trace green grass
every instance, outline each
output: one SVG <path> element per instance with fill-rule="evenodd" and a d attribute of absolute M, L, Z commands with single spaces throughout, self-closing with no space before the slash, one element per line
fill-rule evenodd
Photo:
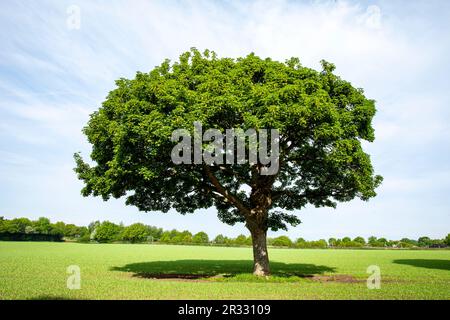
<path fill-rule="evenodd" d="M 450 299 L 450 250 L 323 250 L 269 249 L 273 276 L 266 278 L 255 278 L 250 273 L 252 265 L 252 252 L 250 248 L 237 248 L 157 245 L 43 243 L 0 242 L 0 299 Z M 378 265 L 381 270 L 381 290 L 369 290 L 366 285 L 367 274 L 366 270 L 369 265 Z M 67 290 L 66 282 L 69 275 L 65 271 L 69 265 L 78 265 L 81 269 L 81 290 Z M 332 281 L 321 282 L 312 279 L 307 275 L 351 275 L 355 281 L 348 283 Z M 198 275 L 199 279 L 152 279 L 164 274 Z"/>

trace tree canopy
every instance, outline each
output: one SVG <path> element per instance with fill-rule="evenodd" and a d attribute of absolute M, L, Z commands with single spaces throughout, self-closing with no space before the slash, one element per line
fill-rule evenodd
<path fill-rule="evenodd" d="M 179 61 L 171 65 L 168 60 L 149 73 L 138 72 L 133 80 L 121 79 L 116 82 L 117 88 L 110 93 L 99 111 L 95 112 L 84 131 L 93 147 L 91 157 L 97 164 L 92 168 L 77 155 L 77 173 L 86 184 L 82 194 L 101 196 L 105 199 L 124 196 L 132 190 L 126 201 L 144 211 L 176 209 L 179 213 L 190 213 L 197 209 L 217 205 L 219 216 L 227 224 L 245 220 L 237 207 L 251 207 L 250 200 L 239 188 L 244 184 L 252 186 L 252 180 L 259 176 L 247 165 L 229 165 L 224 168 L 209 168 L 225 188 L 236 200 L 224 202 L 223 195 L 217 195 L 213 181 L 207 177 L 202 166 L 180 166 L 172 163 L 170 155 L 173 144 L 170 138 L 173 131 L 180 128 L 193 129 L 193 121 L 199 121 L 210 128 L 277 128 L 281 133 L 282 161 L 284 165 L 277 176 L 267 178 L 278 182 L 277 186 L 272 188 L 273 200 L 269 208 L 300 209 L 309 203 L 318 206 L 335 206 L 337 201 L 347 201 L 357 197 L 366 200 L 376 195 L 374 189 L 381 181 L 381 177 L 374 174 L 369 155 L 362 150 L 361 140 L 374 141 L 374 131 L 370 123 L 375 113 L 374 101 L 365 98 L 362 89 L 356 89 L 348 82 L 333 74 L 334 64 L 322 61 L 323 70 L 319 72 L 302 66 L 295 57 L 284 63 L 267 59 L 263 60 L 253 54 L 235 60 L 228 58 L 218 59 L 213 52 L 192 50 L 181 55 Z M 293 216 L 274 212 L 267 223 L 274 229 L 284 227 L 283 221 L 298 222 Z"/>
<path fill-rule="evenodd" d="M 120 79 L 98 111 L 93 113 L 84 131 L 93 148 L 91 153 L 92 165 L 85 162 L 79 154 L 75 155 L 77 165 L 75 170 L 85 185 L 81 194 L 99 196 L 104 199 L 126 197 L 126 203 L 145 211 L 166 211 L 174 209 L 183 215 L 202 208 L 217 207 L 219 220 L 229 224 L 243 221 L 253 234 L 265 233 L 269 227 L 273 230 L 286 229 L 288 224 L 296 225 L 301 221 L 290 211 L 302 209 L 307 205 L 336 207 L 337 202 L 359 198 L 365 201 L 375 196 L 375 190 L 382 180 L 374 171 L 368 154 L 363 151 L 361 141 L 374 141 L 374 130 L 371 123 L 376 111 L 374 101 L 365 97 L 362 89 L 357 88 L 333 73 L 336 66 L 322 60 L 322 70 L 318 71 L 302 66 L 298 58 L 292 58 L 283 63 L 268 58 L 262 59 L 254 54 L 241 58 L 218 58 L 215 53 L 207 50 L 203 53 L 193 49 L 182 54 L 177 62 L 165 61 L 148 73 L 137 72 L 135 79 Z M 175 143 L 171 139 L 173 131 L 181 128 L 194 133 L 194 122 L 200 122 L 204 128 L 213 128 L 224 132 L 226 128 L 253 129 L 276 129 L 279 133 L 279 170 L 274 175 L 261 175 L 264 166 L 259 159 L 257 163 L 213 165 L 175 164 L 170 157 Z"/>

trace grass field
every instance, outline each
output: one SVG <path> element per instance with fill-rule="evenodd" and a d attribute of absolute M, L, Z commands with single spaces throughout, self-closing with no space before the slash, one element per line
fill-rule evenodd
<path fill-rule="evenodd" d="M 250 248 L 236 248 L 188 246 L 108 244 L 41 243 L 0 242 L 0 299 L 450 299 L 450 250 L 324 250 L 269 249 L 273 275 L 267 279 L 257 279 L 250 275 L 252 253 Z M 69 276 L 66 272 L 68 265 L 79 265 L 81 272 L 81 290 L 68 290 L 66 283 Z M 369 290 L 366 284 L 368 265 L 378 265 L 381 270 L 381 288 Z"/>

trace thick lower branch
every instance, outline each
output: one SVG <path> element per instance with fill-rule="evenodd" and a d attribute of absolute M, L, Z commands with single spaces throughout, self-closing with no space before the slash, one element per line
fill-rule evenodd
<path fill-rule="evenodd" d="M 205 165 L 204 167 L 207 175 L 211 182 L 220 194 L 236 207 L 237 209 L 245 215 L 249 215 L 250 211 L 237 197 L 233 195 L 224 188 L 212 172 L 209 166 Z"/>

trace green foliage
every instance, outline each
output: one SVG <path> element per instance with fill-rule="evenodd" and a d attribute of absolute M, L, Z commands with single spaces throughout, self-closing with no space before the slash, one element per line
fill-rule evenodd
<path fill-rule="evenodd" d="M 204 232 L 199 232 L 192 237 L 192 242 L 194 243 L 201 244 L 205 244 L 209 242 L 209 238 L 208 235 Z"/>
<path fill-rule="evenodd" d="M 44 217 L 40 217 L 38 220 L 33 223 L 34 229 L 35 229 L 37 233 L 44 234 L 50 234 L 51 230 L 52 232 L 52 227 L 51 223 L 49 219 Z"/>
<path fill-rule="evenodd" d="M 377 242 L 377 238 L 374 236 L 370 236 L 368 239 L 368 244 L 372 246 Z"/>
<path fill-rule="evenodd" d="M 172 236 L 173 235 L 170 241 L 172 243 L 185 244 L 193 242 L 193 238 L 192 233 L 186 230 L 181 232 L 176 231 L 176 233 L 172 232 Z"/>
<path fill-rule="evenodd" d="M 359 241 L 349 241 L 347 242 L 342 242 L 341 246 L 343 247 L 352 248 L 359 248 L 364 246 L 364 244 Z"/>
<path fill-rule="evenodd" d="M 213 241 L 216 244 L 225 244 L 225 240 L 226 240 L 224 236 L 221 234 L 220 234 L 216 236 Z"/>
<path fill-rule="evenodd" d="M 332 247 L 336 246 L 337 242 L 338 241 L 334 238 L 329 238 L 328 243 L 329 246 Z"/>
<path fill-rule="evenodd" d="M 429 247 L 432 248 L 442 248 L 446 247 L 446 244 L 444 240 L 440 239 L 433 239 L 429 241 L 431 242 L 430 243 Z"/>
<path fill-rule="evenodd" d="M 193 242 L 195 242 L 192 235 L 189 231 L 186 230 L 182 232 L 180 232 L 174 229 L 175 230 L 162 232 L 162 234 L 159 241 L 164 243 L 183 244 L 187 244 Z M 201 241 L 197 243 L 203 243 L 201 239 L 202 235 L 207 233 L 202 232 L 196 240 L 197 241 Z"/>
<path fill-rule="evenodd" d="M 270 190 L 270 207 L 265 208 L 264 229 L 286 229 L 287 224 L 297 225 L 300 221 L 296 216 L 278 210 L 290 211 L 302 209 L 307 205 L 336 207 L 337 202 L 351 200 L 356 197 L 366 200 L 375 196 L 375 189 L 383 179 L 375 174 L 368 154 L 363 151 L 361 141 L 374 141 L 374 131 L 371 124 L 375 111 L 375 101 L 366 98 L 362 89 L 356 88 L 333 73 L 335 66 L 322 60 L 322 71 L 316 71 L 302 66 L 296 57 L 282 63 L 269 58 L 262 59 L 253 54 L 237 59 L 219 58 L 214 52 L 193 50 L 182 54 L 177 62 L 171 64 L 168 59 L 149 73 L 138 72 L 133 80 L 119 79 L 98 111 L 92 114 L 84 132 L 93 147 L 91 158 L 96 164 L 92 167 L 76 154 L 76 172 L 84 184 L 82 195 L 100 196 L 105 199 L 127 196 L 126 202 L 144 211 L 168 211 L 172 208 L 183 214 L 192 213 L 197 209 L 215 206 L 222 221 L 231 225 L 245 220 L 247 209 L 263 203 L 240 191 L 243 184 L 253 186 L 254 190 Z M 171 160 L 170 154 L 175 143 L 170 140 L 173 130 L 183 128 L 193 133 L 193 121 L 200 121 L 205 128 L 277 129 L 280 133 L 280 170 L 276 176 L 260 176 L 260 165 L 234 165 L 205 167 L 201 165 L 175 165 Z M 212 177 L 227 191 L 219 193 Z"/>
<path fill-rule="evenodd" d="M 160 242 L 165 243 L 169 243 L 171 239 L 171 235 L 169 231 L 164 231 L 166 232 L 163 232 L 160 238 Z"/>
<path fill-rule="evenodd" d="M 328 245 L 326 240 L 322 239 L 315 241 L 311 241 L 309 242 L 309 246 L 312 248 L 327 248 Z"/>
<path fill-rule="evenodd" d="M 25 233 L 26 229 L 28 226 L 32 226 L 32 222 L 29 219 L 25 218 L 14 218 L 16 219 L 8 220 L 3 220 L 0 224 L 0 232 L 15 233 Z"/>
<path fill-rule="evenodd" d="M 77 239 L 83 236 L 89 235 L 89 233 L 88 228 L 84 227 L 80 227 L 73 224 L 65 224 L 64 222 L 60 221 L 50 225 L 51 230 L 50 233 L 53 234 L 58 234 L 62 235 L 66 238 L 71 239 Z M 48 227 L 48 226 L 47 222 L 45 220 L 41 220 L 40 224 Z M 33 232 L 38 232 L 39 229 L 37 228 L 35 223 L 35 227 L 33 228 Z M 47 219 L 49 224 L 51 222 Z"/>
<path fill-rule="evenodd" d="M 88 228 L 86 227 L 79 227 L 73 224 L 68 224 L 65 226 L 64 235 L 65 237 L 72 238 L 77 238 L 81 237 L 86 234 L 88 234 Z"/>
<path fill-rule="evenodd" d="M 102 222 L 98 221 L 93 221 L 95 222 L 91 222 L 88 227 L 89 233 L 91 233 L 91 235 L 100 224 Z"/>
<path fill-rule="evenodd" d="M 449 233 L 444 240 L 445 244 L 448 246 L 450 246 L 450 233 Z"/>
<path fill-rule="evenodd" d="M 400 243 L 407 244 L 411 246 L 409 247 L 416 246 L 418 245 L 418 242 L 415 240 L 410 239 L 406 238 L 402 238 L 400 241 Z"/>
<path fill-rule="evenodd" d="M 298 238 L 296 241 L 295 246 L 298 248 L 327 248 L 328 246 L 328 244 L 326 240 L 322 239 L 315 241 L 306 241 L 306 240 L 302 238 Z"/>
<path fill-rule="evenodd" d="M 0 241 L 39 241 L 58 242 L 62 241 L 62 235 L 58 234 L 52 234 L 30 233 L 8 233 L 10 232 L 4 233 L 0 232 Z"/>
<path fill-rule="evenodd" d="M 80 235 L 80 237 L 76 238 L 76 241 L 80 243 L 89 243 L 91 240 L 90 234 L 89 232 L 85 232 Z"/>
<path fill-rule="evenodd" d="M 25 229 L 25 234 L 35 234 L 37 233 L 36 229 L 32 226 L 26 226 Z M 57 229 L 56 232 L 58 232 Z"/>
<path fill-rule="evenodd" d="M 360 244 L 362 245 L 362 246 L 366 244 L 366 242 L 364 238 L 362 237 L 357 237 L 352 241 Z"/>
<path fill-rule="evenodd" d="M 289 237 L 285 236 L 280 236 L 274 239 L 273 240 L 271 244 L 274 246 L 287 247 L 291 247 L 293 244 Z"/>
<path fill-rule="evenodd" d="M 22 237 L 24 239 L 29 239 L 29 241 L 40 241 L 36 239 L 50 239 L 50 241 L 59 241 L 61 237 L 76 238 L 81 236 L 88 232 L 86 227 L 79 227 L 72 224 L 67 225 L 63 222 L 58 222 L 53 225 L 47 217 L 41 217 L 36 221 L 32 221 L 26 218 L 17 218 L 10 220 L 4 219 L 0 220 L 0 233 L 21 234 L 34 235 L 36 236 Z M 51 235 L 55 237 L 40 237 L 37 235 Z"/>
<path fill-rule="evenodd" d="M 429 237 L 423 236 L 425 237 L 421 237 L 418 239 L 418 243 L 419 247 L 429 247 L 432 243 L 431 239 Z"/>
<path fill-rule="evenodd" d="M 297 239 L 295 243 L 297 247 L 301 248 L 305 246 L 306 242 L 306 240 L 300 237 L 300 238 Z"/>
<path fill-rule="evenodd" d="M 53 224 L 53 232 L 55 232 L 62 235 L 66 236 L 66 224 L 63 222 L 60 221 Z"/>
<path fill-rule="evenodd" d="M 149 231 L 147 227 L 144 224 L 140 223 L 136 223 L 126 227 L 125 227 L 122 233 L 122 239 L 126 241 L 128 241 L 132 243 L 137 243 L 146 241 L 148 236 L 149 236 Z"/>
<path fill-rule="evenodd" d="M 412 242 L 407 242 L 399 241 L 396 246 L 399 248 L 410 248 L 414 247 L 414 244 L 410 243 Z"/>
<path fill-rule="evenodd" d="M 341 239 L 342 243 L 347 243 L 351 242 L 351 238 L 349 237 L 345 237 Z"/>
<path fill-rule="evenodd" d="M 164 229 L 153 226 L 146 226 L 148 230 L 148 234 L 154 241 L 158 241 L 161 237 Z"/>
<path fill-rule="evenodd" d="M 369 246 L 374 247 L 384 247 L 388 246 L 388 242 L 385 238 L 381 238 L 377 239 L 376 237 L 372 236 L 368 238 L 368 242 Z"/>
<path fill-rule="evenodd" d="M 120 226 L 108 221 L 103 222 L 97 226 L 93 232 L 92 238 L 96 241 L 102 243 L 111 242 L 119 239 L 122 229 Z"/>
<path fill-rule="evenodd" d="M 241 234 L 242 235 L 237 236 L 235 240 L 234 239 L 234 244 L 242 246 L 242 245 L 246 245 L 247 243 L 247 237 L 245 235 Z"/>

